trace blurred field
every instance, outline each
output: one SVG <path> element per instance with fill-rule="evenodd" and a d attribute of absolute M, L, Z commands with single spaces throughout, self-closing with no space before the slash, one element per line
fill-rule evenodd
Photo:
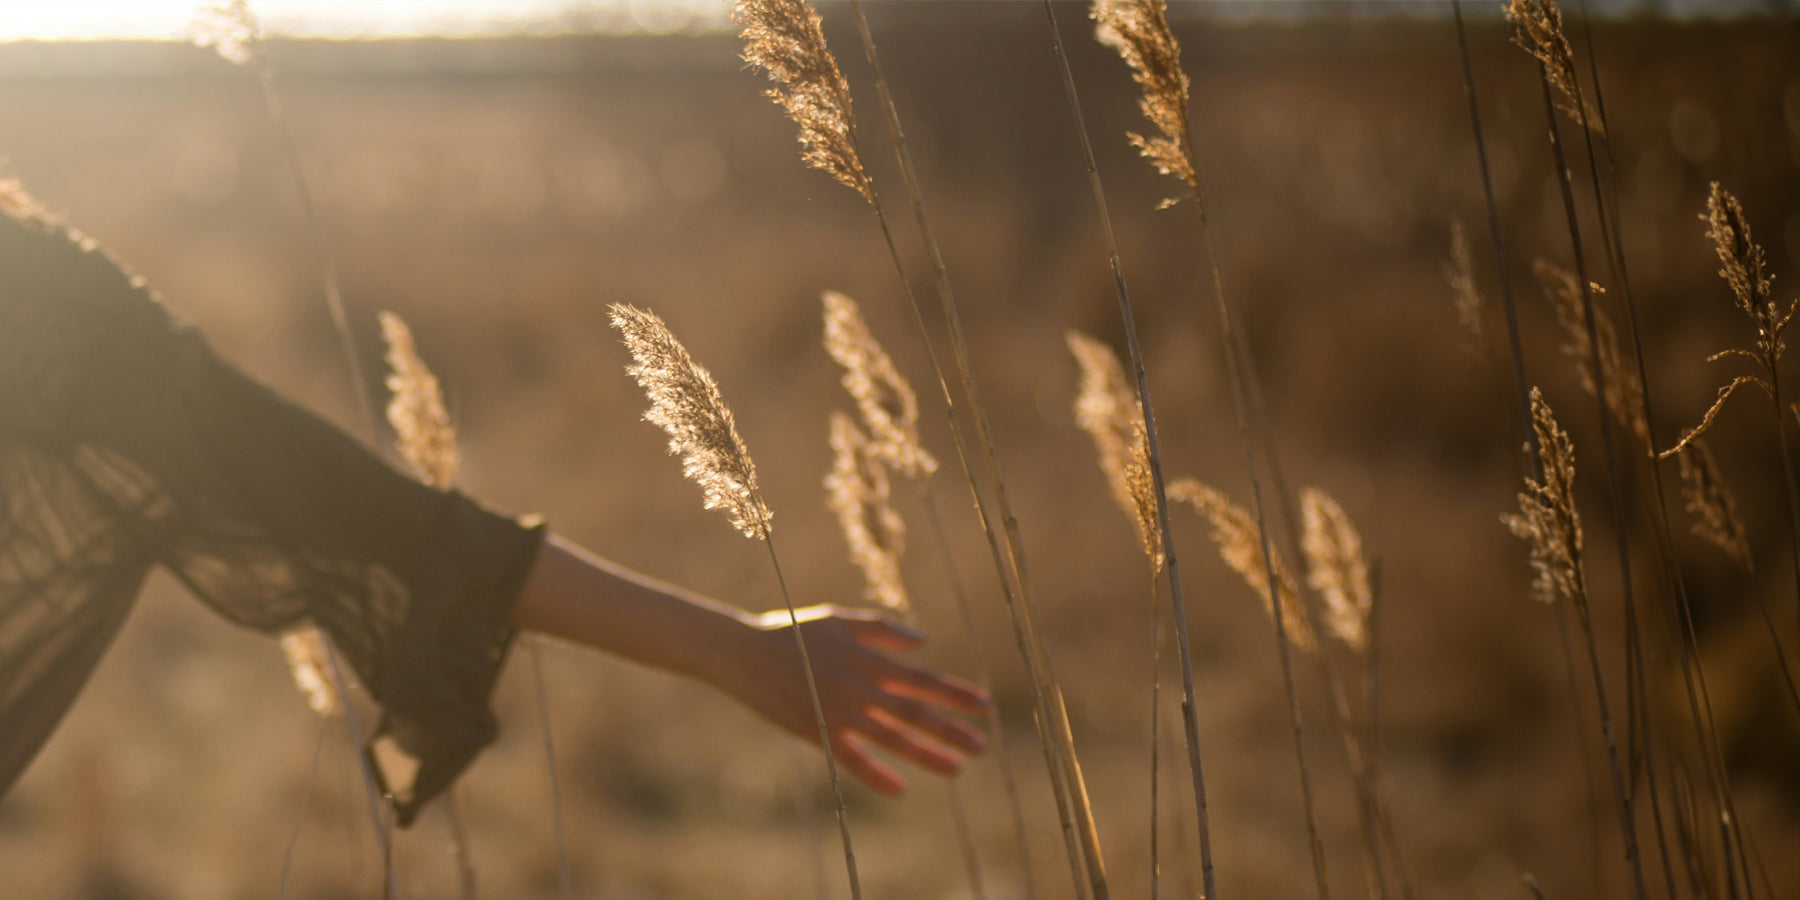
<path fill-rule="evenodd" d="M 701 507 L 650 425 L 604 313 L 609 301 L 656 309 L 719 379 L 762 470 L 798 600 L 854 602 L 859 587 L 822 500 L 827 412 L 848 405 L 820 343 L 819 290 L 850 292 L 917 385 L 928 375 L 871 216 L 852 194 L 799 164 L 791 131 L 725 35 L 270 47 L 278 78 L 314 181 L 369 369 L 379 365 L 375 311 L 400 311 L 447 386 L 465 443 L 465 488 L 642 570 L 756 610 L 778 604 L 765 558 Z M 1394 20 L 1258 27 L 1181 23 L 1227 277 L 1248 319 L 1292 477 L 1331 490 L 1361 526 L 1383 572 L 1383 762 L 1409 867 L 1425 897 L 1519 897 L 1518 872 L 1536 872 L 1552 898 L 1624 896 L 1613 845 L 1596 887 L 1563 665 L 1551 614 L 1528 599 L 1524 548 L 1497 521 L 1519 488 L 1507 386 L 1459 329 L 1441 273 L 1452 215 L 1469 225 L 1486 294 L 1496 292 L 1453 34 L 1448 23 Z M 877 30 L 956 280 L 1070 702 L 1118 897 L 1144 894 L 1148 624 L 1140 554 L 1068 412 L 1076 375 L 1061 338 L 1070 327 L 1121 341 L 1110 280 L 1039 10 L 1034 4 L 903 3 L 877 8 Z M 0 153 L 8 173 L 131 263 L 232 360 L 348 428 L 356 415 L 289 175 L 250 74 L 188 46 L 0 46 Z M 83 699 L 0 812 L 0 881 L 9 897 L 271 898 L 320 727 L 291 686 L 274 642 L 229 628 L 161 579 L 148 594 Z M 1596 31 L 1624 186 L 1623 211 L 1664 447 L 1724 380 L 1704 356 L 1744 340 L 1697 217 L 1711 178 L 1742 197 L 1785 293 L 1800 277 L 1800 29 L 1767 21 L 1734 25 L 1605 24 Z M 702 687 L 584 653 L 552 648 L 548 657 L 579 897 L 810 897 L 817 871 L 812 840 L 830 866 L 829 792 L 814 756 Z M 1221 891 L 1228 897 L 1307 897 L 1304 831 L 1271 628 L 1191 517 L 1180 518 Z M 1790 627 L 1795 614 L 1781 497 L 1765 419 L 1748 403 L 1727 413 L 1715 442 L 1757 544 L 1751 579 L 1676 524 L 1734 765 L 1733 783 L 1780 897 L 1800 885 L 1800 726 L 1778 693 L 1749 597 L 1761 593 Z M 1129 79 L 1070 7 L 1065 18 L 1140 315 L 1170 468 L 1249 497 L 1191 216 L 1152 209 L 1172 188 L 1131 155 L 1121 132 L 1140 127 Z M 1491 21 L 1473 39 L 1530 366 L 1582 450 L 1590 571 L 1607 633 L 1617 636 L 1617 591 L 1591 404 L 1559 353 L 1554 317 L 1528 277 L 1531 256 L 1568 257 L 1533 69 Z M 554 897 L 555 846 L 527 671 L 515 663 L 498 691 L 503 734 L 464 783 L 484 897 Z M 871 898 L 966 897 L 941 785 L 920 776 L 903 803 L 855 791 L 851 812 Z M 949 477 L 939 485 L 973 586 L 1032 814 L 1039 883 L 1065 896 L 1066 869 L 1008 629 L 966 497 Z M 295 897 L 376 897 L 380 875 L 345 740 L 333 731 L 295 859 Z M 1336 892 L 1361 891 L 1355 809 L 1309 668 L 1302 682 Z M 430 814 L 399 846 L 406 897 L 455 895 L 443 817 Z M 1013 896 L 1013 846 L 992 764 L 969 771 L 993 897 Z M 929 555 L 914 551 L 910 576 L 939 665 L 966 670 L 967 653 Z M 875 108 L 845 14 L 826 10 L 867 125 Z M 892 199 L 903 195 L 874 133 L 867 154 Z M 1181 854 L 1167 852 L 1165 891 L 1184 882 Z M 949 459 L 941 426 L 927 440 Z"/>

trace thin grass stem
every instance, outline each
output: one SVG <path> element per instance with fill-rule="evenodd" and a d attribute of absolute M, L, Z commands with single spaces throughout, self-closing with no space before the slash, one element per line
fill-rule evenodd
<path fill-rule="evenodd" d="M 571 900 L 573 895 L 570 862 L 563 823 L 564 817 L 559 773 L 555 753 L 549 711 L 550 707 L 546 677 L 543 670 L 541 642 L 530 640 L 529 647 L 535 694 L 546 761 L 551 798 L 552 818 L 556 843 L 560 894 L 561 900 Z"/>
<path fill-rule="evenodd" d="M 1153 485 L 1160 542 L 1169 581 L 1171 601 L 1177 617 L 1177 641 L 1182 657 L 1184 708 L 1191 708 L 1195 701 L 1188 633 L 1185 624 L 1185 604 L 1171 523 L 1156 419 L 1135 317 L 1099 170 L 1054 8 L 1048 0 L 1043 4 L 1063 82 L 1065 97 L 1083 154 L 1087 175 L 1102 230 L 1141 408 L 1147 460 Z M 1207 898 L 1215 897 L 1210 835 L 1202 765 L 1197 732 L 1190 728 L 1187 737 L 1190 767 L 1199 819 L 1198 833 Z M 1158 720 L 1154 700 L 1160 693 L 1160 665 L 1153 668 L 1151 803 L 1151 894 L 1154 899 L 1158 882 L 1156 729 Z M 1153 569 L 1151 589 L 1153 634 L 1160 634 L 1155 573 Z M 1153 656 L 1159 658 L 1161 640 L 1157 640 Z"/>
<path fill-rule="evenodd" d="M 1584 317 L 1589 342 L 1602 447 L 1608 470 L 1615 539 L 1627 624 L 1628 647 L 1636 647 L 1636 617 L 1627 525 L 1623 510 L 1623 491 L 1606 400 L 1606 375 L 1600 364 L 1593 294 L 1581 238 L 1571 179 L 1564 152 L 1548 70 L 1540 60 L 1538 66 L 1554 163 L 1569 231 L 1576 272 L 1582 292 Z M 1628 867 L 1632 875 L 1633 897 L 1646 900 L 1647 894 L 1630 788 L 1619 765 L 1616 737 L 1607 705 L 1596 637 L 1585 604 L 1578 610 L 1593 669 L 1602 727 L 1606 744 Z M 1636 697 L 1632 671 L 1628 671 L 1628 695 Z"/>
<path fill-rule="evenodd" d="M 300 806 L 300 812 L 296 819 L 284 852 L 278 895 L 279 900 L 287 900 L 289 883 L 294 854 L 304 825 L 305 813 L 312 795 L 330 721 L 328 717 L 321 716 L 318 738 L 316 740 Z"/>
<path fill-rule="evenodd" d="M 819 736 L 834 794 L 837 821 L 842 841 L 852 900 L 862 900 L 860 881 L 836 759 L 832 747 L 830 730 L 825 719 L 814 673 L 800 624 L 773 543 L 772 530 L 765 521 L 760 523 L 762 539 L 767 548 L 789 618 L 819 732 Z"/>
<path fill-rule="evenodd" d="M 919 232 L 927 249 L 942 310 L 947 325 L 961 387 L 967 400 L 1004 533 L 1009 568 L 1018 598 L 1016 619 L 1028 641 L 1027 666 L 1041 669 L 1041 712 L 1047 713 L 1045 727 L 1055 740 L 1066 779 L 1061 789 L 1080 835 L 1082 862 L 1095 900 L 1109 900 L 1104 861 L 1062 694 L 1031 587 L 1020 528 L 1008 496 L 989 420 L 973 371 L 963 325 L 943 256 L 920 191 L 916 170 L 879 59 L 861 0 L 851 0 L 864 50 L 874 75 L 874 80 Z"/>
<path fill-rule="evenodd" d="M 928 482 L 922 480 L 917 483 L 917 489 L 939 552 L 968 641 L 979 686 L 991 696 L 993 691 L 991 669 L 978 639 L 972 605 L 955 560 L 935 497 Z M 994 742 L 994 754 L 998 759 L 1019 852 L 1021 881 L 1025 900 L 1037 900 L 1037 892 L 1028 831 L 1018 790 L 1016 773 L 1007 744 L 1006 732 L 997 704 L 990 703 L 987 712 L 988 729 Z"/>

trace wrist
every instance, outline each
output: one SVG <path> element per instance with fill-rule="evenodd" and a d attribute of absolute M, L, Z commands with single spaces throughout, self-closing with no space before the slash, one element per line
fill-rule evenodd
<path fill-rule="evenodd" d="M 702 682 L 727 691 L 749 670 L 768 631 L 760 616 L 733 610 L 728 614 L 718 616 L 688 645 L 692 651 L 691 665 L 685 667 L 691 675 Z"/>

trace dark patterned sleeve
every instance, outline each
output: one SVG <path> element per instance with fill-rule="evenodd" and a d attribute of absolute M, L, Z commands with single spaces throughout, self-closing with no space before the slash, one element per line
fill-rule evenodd
<path fill-rule="evenodd" d="M 406 824 L 496 736 L 490 693 L 513 633 L 512 607 L 542 540 L 542 526 L 492 513 L 461 494 L 434 490 L 396 471 L 349 437 L 222 362 L 194 330 L 172 317 L 148 288 L 94 244 L 24 209 L 22 197 L 0 197 L 0 311 L 0 698 L 0 791 L 12 784 L 60 719 L 123 621 L 150 566 L 163 565 L 212 608 L 238 624 L 271 634 L 310 623 L 324 630 L 383 712 L 372 741 L 389 737 L 418 764 L 410 786 L 394 785 L 398 819 Z"/>

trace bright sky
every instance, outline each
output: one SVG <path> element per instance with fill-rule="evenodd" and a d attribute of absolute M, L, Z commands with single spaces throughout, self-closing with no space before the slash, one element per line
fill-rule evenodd
<path fill-rule="evenodd" d="M 470 36 L 512 33 L 549 34 L 566 32 L 667 33 L 695 27 L 715 27 L 729 20 L 726 0 L 255 0 L 250 5 L 265 34 L 325 38 L 360 38 L 426 36 Z M 190 36 L 195 12 L 208 4 L 195 0 L 0 0 L 0 40 L 161 39 L 183 40 Z"/>
<path fill-rule="evenodd" d="M 656 33 L 715 29 L 729 25 L 729 0 L 255 0 L 250 4 L 265 34 L 312 38 L 463 37 L 520 34 L 604 33 L 611 34 Z M 0 0 L 0 40 L 188 39 L 195 12 L 209 3 L 198 0 Z M 1653 12 L 1680 17 L 1697 14 L 1718 16 L 1799 5 L 1800 0 L 1589 0 L 1596 13 Z M 1464 6 L 1497 16 L 1499 0 L 1473 0 Z M 1394 9 L 1441 12 L 1441 4 L 1395 3 Z M 1378 8 L 1381 4 L 1344 0 L 1347 7 Z"/>

